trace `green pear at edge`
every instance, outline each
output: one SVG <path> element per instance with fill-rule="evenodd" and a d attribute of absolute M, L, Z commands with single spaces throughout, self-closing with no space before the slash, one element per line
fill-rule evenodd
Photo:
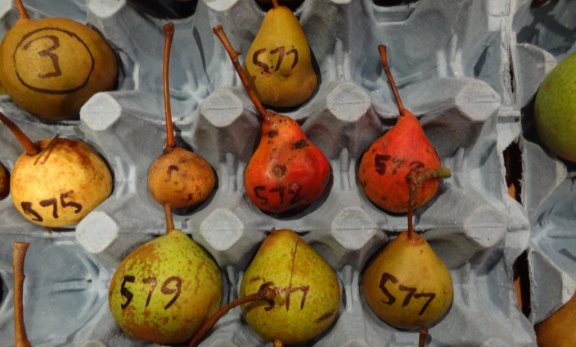
<path fill-rule="evenodd" d="M 112 278 L 109 288 L 109 308 L 118 325 L 129 335 L 137 339 L 151 341 L 160 344 L 172 344 L 185 342 L 190 339 L 208 317 L 218 309 L 222 299 L 222 276 L 216 264 L 204 250 L 184 233 L 178 230 L 172 230 L 166 234 L 147 242 L 128 255 L 119 265 Z"/>
<path fill-rule="evenodd" d="M 272 232 L 264 241 L 246 270 L 240 288 L 240 297 L 256 293 L 263 284 L 269 282 L 277 294 L 273 305 L 262 301 L 249 303 L 242 306 L 243 315 L 251 328 L 268 341 L 280 341 L 284 344 L 294 344 L 306 342 L 328 329 L 338 316 L 341 294 L 340 285 L 335 271 L 316 251 L 294 232 L 287 229 Z"/>
<path fill-rule="evenodd" d="M 284 6 L 275 6 L 267 12 L 255 37 L 246 55 L 245 62 L 246 71 L 258 97 L 263 104 L 274 107 L 296 107 L 307 101 L 315 91 L 317 84 L 317 76 L 313 68 L 310 47 L 304 31 L 299 22 L 290 9 Z"/>
<path fill-rule="evenodd" d="M 535 124 L 537 132 L 543 144 L 559 157 L 572 162 L 576 162 L 576 52 L 563 60 L 546 76 L 540 87 L 536 97 L 535 106 Z"/>

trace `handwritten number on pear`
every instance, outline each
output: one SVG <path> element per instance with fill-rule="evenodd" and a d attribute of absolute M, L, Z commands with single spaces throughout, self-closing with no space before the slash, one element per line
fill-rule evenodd
<path fill-rule="evenodd" d="M 283 204 L 287 196 L 291 198 L 289 201 L 291 205 L 297 204 L 302 198 L 302 191 L 301 193 L 302 186 L 297 182 L 293 182 L 288 184 L 288 189 L 283 185 L 279 185 L 275 187 L 268 189 L 264 186 L 260 185 L 253 188 L 254 193 L 258 199 L 260 199 L 262 204 L 265 205 L 269 204 L 268 194 L 277 194 L 279 198 L 280 204 Z"/>
<path fill-rule="evenodd" d="M 52 52 L 60 47 L 60 42 L 58 37 L 54 35 L 43 35 L 45 36 L 38 37 L 26 43 L 23 47 L 24 50 L 28 50 L 31 46 L 33 42 L 40 40 L 50 40 L 52 43 L 52 45 L 45 49 L 38 51 L 38 55 L 42 57 L 46 57 L 50 59 L 53 67 L 53 71 L 48 72 L 39 74 L 38 77 L 43 79 L 53 77 L 57 77 L 63 74 L 59 63 L 59 56 Z"/>
<path fill-rule="evenodd" d="M 45 199 L 38 201 L 38 205 L 45 208 L 52 208 L 52 216 L 55 220 L 59 218 L 58 205 L 59 202 L 62 208 L 74 208 L 74 213 L 77 214 L 82 210 L 83 206 L 79 203 L 72 200 L 68 200 L 73 191 L 69 191 L 61 194 L 60 195 L 59 199 L 53 198 Z M 43 218 L 33 206 L 33 203 L 28 201 L 21 202 L 21 206 L 24 212 L 25 213 L 32 216 L 32 221 L 42 222 Z"/>
<path fill-rule="evenodd" d="M 270 56 L 275 55 L 279 56 L 275 65 L 270 67 L 266 61 L 261 60 L 261 55 L 265 53 L 267 50 L 266 48 L 260 49 L 255 51 L 252 58 L 255 65 L 261 67 L 264 73 L 270 73 L 271 70 L 278 71 L 285 57 L 292 55 L 293 59 L 290 69 L 294 69 L 297 64 L 299 59 L 298 52 L 295 48 L 293 48 L 287 51 L 284 46 L 280 46 L 270 50 Z"/>
<path fill-rule="evenodd" d="M 173 305 L 181 294 L 182 280 L 179 276 L 171 276 L 163 282 L 160 290 L 162 294 L 169 295 L 174 295 L 164 307 L 165 310 Z M 123 310 L 127 308 L 132 301 L 134 294 L 126 286 L 127 283 L 134 283 L 136 280 L 135 276 L 131 275 L 125 275 L 121 284 L 120 293 L 122 297 L 126 298 L 125 302 L 120 305 Z M 153 297 L 153 294 L 158 284 L 157 278 L 152 276 L 142 279 L 141 281 L 144 285 L 148 285 L 148 291 L 145 304 L 145 307 L 148 307 Z"/>
<path fill-rule="evenodd" d="M 407 293 L 402 302 L 402 306 L 404 307 L 409 305 L 412 299 L 416 299 L 425 298 L 427 299 L 418 314 L 420 315 L 424 314 L 424 313 L 436 296 L 436 293 L 428 293 L 424 292 L 418 293 L 417 288 L 411 287 L 406 286 L 400 283 L 398 279 L 393 275 L 389 273 L 383 272 L 381 277 L 379 287 L 382 292 L 386 297 L 386 299 L 381 301 L 385 304 L 392 305 L 397 299 L 388 289 L 386 286 L 389 281 L 393 284 L 396 284 L 398 289 Z"/>

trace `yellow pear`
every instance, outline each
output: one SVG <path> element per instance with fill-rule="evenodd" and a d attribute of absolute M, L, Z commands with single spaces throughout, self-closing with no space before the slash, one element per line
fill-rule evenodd
<path fill-rule="evenodd" d="M 276 4 L 267 12 L 255 37 L 246 55 L 245 66 L 255 92 L 262 103 L 274 107 L 296 107 L 307 101 L 315 91 L 317 84 L 317 77 L 312 64 L 311 52 L 307 38 L 298 20 L 290 9 Z"/>
<path fill-rule="evenodd" d="M 112 89 L 116 83 L 117 71 L 117 62 L 115 54 L 104 38 L 95 30 L 75 21 L 63 18 L 30 19 L 20 0 L 16 0 L 21 17 L 4 37 L 0 47 L 0 79 L 6 92 L 16 103 L 29 112 L 44 119 L 53 120 L 76 118 L 82 105 L 96 92 Z"/>
<path fill-rule="evenodd" d="M 315 250 L 293 231 L 284 229 L 271 233 L 264 241 L 244 273 L 240 289 L 240 297 L 258 292 L 263 284 L 268 283 L 277 294 L 272 305 L 266 301 L 252 302 L 242 305 L 242 311 L 248 324 L 267 341 L 279 341 L 285 344 L 303 343 L 317 336 L 326 330 L 338 316 L 340 301 L 340 286 L 335 271 Z"/>
<path fill-rule="evenodd" d="M 573 347 L 576 341 L 576 331 L 574 327 L 576 324 L 576 292 L 568 302 L 567 302 L 549 317 L 535 326 L 537 338 L 538 347 Z"/>
<path fill-rule="evenodd" d="M 89 145 L 80 140 L 55 137 L 34 143 L 10 120 L 4 114 L 0 113 L 0 122 L 4 123 L 15 135 L 26 151 L 16 161 L 12 170 L 10 181 L 10 190 L 12 201 L 16 209 L 27 219 L 35 224 L 47 227 L 62 227 L 76 224 L 110 195 L 113 187 L 112 175 L 104 159 Z"/>

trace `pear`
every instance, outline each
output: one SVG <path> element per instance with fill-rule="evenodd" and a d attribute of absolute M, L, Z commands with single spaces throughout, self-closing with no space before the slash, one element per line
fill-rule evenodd
<path fill-rule="evenodd" d="M 159 344 L 177 344 L 190 339 L 206 319 L 218 309 L 222 299 L 222 278 L 219 269 L 208 253 L 182 231 L 174 228 L 169 205 L 166 204 L 167 233 L 140 246 L 123 259 L 115 271 L 109 286 L 109 308 L 115 320 L 122 330 L 134 338 L 153 342 Z"/>
<path fill-rule="evenodd" d="M 321 198 L 325 192 L 330 181 L 331 175 L 330 163 L 320 148 L 311 142 L 297 122 L 290 117 L 267 110 L 262 104 L 252 88 L 245 73 L 238 61 L 238 54 L 233 48 L 227 38 L 221 26 L 217 25 L 214 29 L 214 33 L 218 36 L 228 53 L 249 97 L 256 108 L 261 121 L 261 135 L 259 144 L 248 163 L 244 175 L 244 182 L 247 195 L 251 202 L 264 212 L 276 214 L 298 211 L 310 205 Z"/>
<path fill-rule="evenodd" d="M 25 153 L 18 158 L 13 167 L 10 182 L 10 192 L 13 204 L 23 217 L 36 224 L 50 228 L 70 226 L 77 223 L 107 198 L 111 194 L 113 185 L 112 175 L 104 159 L 89 145 L 81 140 L 56 137 L 49 139 L 44 139 L 34 143 L 8 118 L 0 112 L 0 122 L 4 123 L 14 134 L 25 149 Z"/>
<path fill-rule="evenodd" d="M 550 316 L 536 325 L 535 329 L 537 337 L 538 347 L 573 347 L 576 340 L 576 332 L 573 328 L 576 321 L 576 292 L 569 300 Z"/>
<path fill-rule="evenodd" d="M 557 156 L 568 161 L 576 163 L 576 138 L 574 135 L 576 132 L 576 102 L 575 98 L 576 92 L 576 52 L 572 54 L 560 62 L 545 78 L 541 84 L 536 96 L 534 110 L 534 115 L 535 127 L 539 137 L 544 145 Z"/>
<path fill-rule="evenodd" d="M 8 196 L 9 192 L 9 175 L 8 171 L 2 163 L 0 163 L 0 200 L 2 200 Z"/>
<path fill-rule="evenodd" d="M 444 263 L 436 254 L 427 241 L 415 232 L 412 219 L 418 191 L 427 180 L 443 178 L 443 170 L 428 170 L 412 174 L 408 177 L 409 185 L 408 230 L 402 232 L 379 252 L 363 270 L 361 282 L 362 292 L 367 304 L 378 317 L 390 325 L 404 329 L 420 329 L 420 345 L 423 345 L 427 328 L 438 322 L 448 311 L 453 301 L 453 284 L 450 272 Z"/>
<path fill-rule="evenodd" d="M 273 0 L 273 7 L 266 14 L 254 39 L 246 55 L 245 68 L 253 87 L 261 102 L 272 107 L 296 107 L 307 101 L 315 91 L 317 84 L 317 75 L 313 68 L 311 52 L 307 38 L 298 20 L 294 15 L 291 9 L 285 6 L 278 5 L 276 0 Z"/>
<path fill-rule="evenodd" d="M 14 282 L 13 286 L 14 294 L 14 317 L 15 347 L 30 347 L 32 346 L 28 339 L 24 319 L 23 301 L 25 273 L 24 272 L 25 259 L 30 243 L 26 242 L 17 242 L 19 241 L 13 243 L 13 247 L 12 263 Z"/>
<path fill-rule="evenodd" d="M 264 240 L 245 272 L 240 287 L 240 297 L 258 292 L 262 284 L 268 284 L 278 294 L 272 303 L 260 301 L 247 303 L 241 306 L 243 315 L 251 328 L 268 341 L 279 341 L 285 344 L 303 343 L 312 339 L 328 329 L 338 316 L 341 291 L 338 279 L 334 270 L 315 250 L 293 231 L 286 229 L 274 231 Z"/>
<path fill-rule="evenodd" d="M 117 75 L 117 60 L 114 52 L 103 37 L 95 30 L 75 21 L 63 18 L 30 19 L 21 0 L 15 0 L 21 17 L 4 37 L 0 46 L 0 79 L 8 95 L 21 107 L 31 113 L 45 120 L 53 120 L 74 119 L 82 106 L 94 93 L 111 89 L 115 86 Z"/>
<path fill-rule="evenodd" d="M 206 200 L 213 192 L 216 182 L 216 176 L 212 167 L 202 156 L 178 146 L 175 143 L 173 126 L 170 103 L 169 86 L 169 55 L 174 32 L 174 24 L 170 22 L 164 26 L 165 35 L 164 64 L 163 78 L 164 82 L 165 116 L 167 136 L 163 154 L 153 161 L 148 171 L 147 187 L 154 200 L 161 204 L 169 203 L 174 209 L 183 209 L 196 206 Z"/>
<path fill-rule="evenodd" d="M 397 123 L 382 136 L 372 143 L 362 156 L 358 168 L 358 179 L 367 198 L 382 210 L 393 213 L 406 213 L 408 205 L 408 182 L 405 178 L 412 172 L 422 170 L 440 168 L 442 163 L 435 149 L 426 136 L 418 120 L 411 112 L 404 108 L 388 65 L 385 46 L 380 44 L 379 49 L 385 73 L 396 100 L 399 111 Z M 422 206 L 432 199 L 436 194 L 440 185 L 439 180 L 429 180 L 422 186 L 417 195 L 415 208 Z"/>

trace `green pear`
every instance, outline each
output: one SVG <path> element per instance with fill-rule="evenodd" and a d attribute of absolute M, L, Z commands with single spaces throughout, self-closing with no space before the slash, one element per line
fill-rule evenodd
<path fill-rule="evenodd" d="M 567 302 L 551 315 L 540 323 L 536 324 L 535 329 L 537 337 L 538 347 L 573 347 L 576 340 L 576 330 L 573 328 L 576 321 L 576 292 L 568 302 Z"/>
<path fill-rule="evenodd" d="M 132 252 L 120 263 L 111 280 L 109 287 L 109 308 L 114 318 L 123 331 L 134 338 L 153 342 L 159 344 L 170 344 L 181 343 L 190 339 L 208 317 L 218 309 L 222 299 L 222 277 L 217 265 L 201 247 L 180 230 L 173 229 L 167 233 L 144 244 Z"/>
<path fill-rule="evenodd" d="M 414 232 L 404 231 L 386 246 L 370 263 L 363 272 L 361 285 L 365 299 L 368 305 L 380 319 L 393 326 L 405 329 L 413 329 L 430 327 L 443 317 L 451 306 L 453 299 L 453 285 L 450 273 L 446 266 L 433 250 L 425 239 Z"/>
<path fill-rule="evenodd" d="M 315 91 L 317 84 L 317 77 L 312 65 L 311 51 L 305 34 L 298 20 L 289 8 L 277 5 L 267 12 L 255 37 L 246 55 L 245 67 L 257 96 L 263 104 L 274 107 L 296 107 L 307 101 Z"/>
<path fill-rule="evenodd" d="M 267 341 L 279 341 L 285 344 L 303 343 L 326 331 L 338 316 L 341 292 L 339 282 L 334 270 L 315 250 L 293 231 L 284 229 L 272 232 L 264 241 L 244 273 L 240 289 L 240 297 L 258 292 L 262 284 L 269 283 L 277 294 L 272 305 L 264 301 L 253 302 L 242 305 L 242 311 L 248 324 Z"/>
<path fill-rule="evenodd" d="M 572 162 L 576 162 L 576 118 L 576 53 L 573 53 L 558 64 L 544 79 L 537 93 L 535 103 L 535 126 L 538 134 L 543 144 L 559 157 Z"/>

